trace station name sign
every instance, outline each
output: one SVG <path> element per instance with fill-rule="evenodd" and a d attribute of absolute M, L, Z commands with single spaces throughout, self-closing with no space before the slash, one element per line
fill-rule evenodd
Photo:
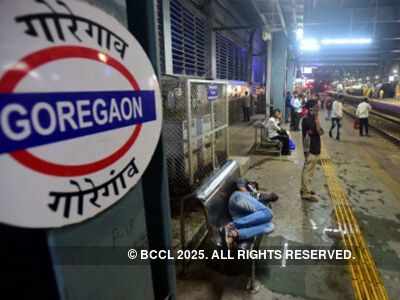
<path fill-rule="evenodd" d="M 150 161 L 158 142 L 162 121 L 161 99 L 158 82 L 148 57 L 134 37 L 112 17 L 90 5 L 72 0 L 65 1 L 37 0 L 5 0 L 0 3 L 1 28 L 0 37 L 4 46 L 0 48 L 0 188 L 7 197 L 0 202 L 0 222 L 16 226 L 40 228 L 57 227 L 80 222 L 97 215 L 118 201 L 138 182 Z"/>

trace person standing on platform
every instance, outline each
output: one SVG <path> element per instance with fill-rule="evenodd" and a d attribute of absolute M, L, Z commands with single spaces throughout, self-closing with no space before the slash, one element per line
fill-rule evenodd
<path fill-rule="evenodd" d="M 285 101 L 285 123 L 288 123 L 289 121 L 289 115 L 291 112 L 291 102 L 292 96 L 290 92 L 291 91 L 287 91 Z"/>
<path fill-rule="evenodd" d="M 369 112 L 370 112 L 372 108 L 370 104 L 368 102 L 368 98 L 364 98 L 362 102 L 357 106 L 356 113 L 357 118 L 358 116 L 359 122 L 359 132 L 360 136 L 364 136 L 364 129 L 365 131 L 366 136 L 369 136 L 368 132 L 369 122 L 368 120 L 369 116 Z"/>
<path fill-rule="evenodd" d="M 331 119 L 331 127 L 329 131 L 329 135 L 332 139 L 332 133 L 335 127 L 337 127 L 336 138 L 336 140 L 340 140 L 340 135 L 341 121 L 343 117 L 343 107 L 342 100 L 343 96 L 339 95 L 337 99 L 333 102 L 332 106 Z"/>
<path fill-rule="evenodd" d="M 319 113 L 318 106 L 315 101 L 311 100 L 307 102 L 306 107 L 309 112 L 302 122 L 302 129 L 303 147 L 305 159 L 303 169 L 302 171 L 300 195 L 303 200 L 317 202 L 318 198 L 316 197 L 316 193 L 312 190 L 311 186 L 311 182 L 314 175 L 315 169 L 318 162 L 321 151 L 321 140 L 320 136 L 324 133 L 320 125 L 319 117 Z"/>
<path fill-rule="evenodd" d="M 326 99 L 324 104 L 325 110 L 325 120 L 330 120 L 332 111 L 332 102 L 333 104 L 332 98 L 329 94 Z"/>
<path fill-rule="evenodd" d="M 380 89 L 379 93 L 379 97 L 380 99 L 384 99 L 384 94 L 385 94 L 383 89 Z"/>
<path fill-rule="evenodd" d="M 295 131 L 299 131 L 300 116 L 299 115 L 302 109 L 302 106 L 301 101 L 296 93 L 292 98 L 291 101 L 292 112 L 291 119 L 292 117 L 291 124 L 291 130 Z"/>
<path fill-rule="evenodd" d="M 295 126 L 295 113 L 296 113 L 295 109 L 293 105 L 294 105 L 294 101 L 298 96 L 298 95 L 297 91 L 294 91 L 290 101 L 290 129 L 293 130 L 294 130 Z"/>
<path fill-rule="evenodd" d="M 248 91 L 245 91 L 245 96 L 241 98 L 242 102 L 243 117 L 243 121 L 245 122 L 249 122 L 250 120 L 250 110 L 251 100 Z"/>

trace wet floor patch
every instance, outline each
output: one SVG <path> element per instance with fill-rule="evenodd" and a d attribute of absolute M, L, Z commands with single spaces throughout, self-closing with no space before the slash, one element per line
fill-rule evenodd
<path fill-rule="evenodd" d="M 360 227 L 366 239 L 377 265 L 379 269 L 382 269 L 400 272 L 400 220 L 399 222 L 371 216 L 360 211 L 355 212 L 357 218 L 360 222 Z"/>
<path fill-rule="evenodd" d="M 273 292 L 281 294 L 286 294 L 312 300 L 323 299 L 329 300 L 352 299 L 351 277 L 348 273 L 346 265 L 321 264 L 319 265 L 292 265 L 288 264 L 274 265 L 263 264 L 257 266 L 257 277 L 260 282 Z M 287 243 L 290 248 L 298 248 L 306 246 L 311 246 L 294 241 L 289 241 L 281 236 L 277 236 L 270 238 L 263 239 L 262 247 L 269 248 L 281 245 L 283 250 L 283 244 Z"/>

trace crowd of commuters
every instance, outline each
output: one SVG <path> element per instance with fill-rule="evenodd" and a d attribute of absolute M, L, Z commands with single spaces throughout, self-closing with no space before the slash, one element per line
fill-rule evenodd
<path fill-rule="evenodd" d="M 286 114 L 285 122 L 290 122 L 290 127 L 291 131 L 299 131 L 301 126 L 303 145 L 305 160 L 302 174 L 301 189 L 300 194 L 304 200 L 318 201 L 314 191 L 312 191 L 310 182 L 313 176 L 316 165 L 319 160 L 319 156 L 321 151 L 321 141 L 320 137 L 324 132 L 320 124 L 319 113 L 322 107 L 325 111 L 325 119 L 330 122 L 329 133 L 329 137 L 340 141 L 343 115 L 343 103 L 344 97 L 340 94 L 336 96 L 324 95 L 322 100 L 318 94 L 312 94 L 309 90 L 301 94 L 296 91 L 292 93 L 286 92 L 285 104 Z M 355 127 L 359 126 L 359 136 L 368 136 L 368 119 L 371 106 L 368 102 L 368 98 L 364 98 L 362 102 L 357 106 L 356 113 L 357 118 Z"/>
<path fill-rule="evenodd" d="M 335 97 L 326 96 L 321 100 L 319 94 L 287 92 L 285 100 L 285 114 L 283 119 L 280 109 L 275 109 L 270 118 L 263 123 L 267 130 L 268 138 L 272 140 L 279 140 L 282 145 L 282 155 L 290 155 L 289 143 L 290 139 L 290 133 L 282 127 L 282 122 L 290 123 L 290 130 L 299 132 L 301 127 L 304 157 L 304 163 L 301 176 L 300 196 L 304 200 L 314 202 L 319 200 L 316 193 L 312 188 L 312 181 L 316 167 L 320 159 L 321 147 L 321 137 L 324 133 L 319 116 L 322 107 L 325 111 L 325 118 L 331 121 L 328 135 L 332 138 L 336 128 L 335 140 L 340 140 L 340 129 L 342 125 L 343 113 L 343 96 L 339 95 Z M 248 187 L 246 181 L 240 180 L 237 184 L 237 189 L 231 196 L 229 200 L 229 211 L 233 220 L 221 228 L 220 231 L 229 247 L 242 240 L 246 240 L 258 235 L 272 232 L 274 228 L 272 221 L 273 216 L 272 211 L 266 204 L 261 202 Z M 357 106 L 356 115 L 358 119 L 360 136 L 368 135 L 368 119 L 371 108 L 367 97 Z M 243 105 L 243 112 L 247 122 L 247 105 Z M 277 196 L 273 194 L 268 201 L 277 200 Z"/>

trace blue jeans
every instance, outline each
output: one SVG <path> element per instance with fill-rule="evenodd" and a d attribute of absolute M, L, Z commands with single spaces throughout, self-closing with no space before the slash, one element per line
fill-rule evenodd
<path fill-rule="evenodd" d="M 269 233 L 275 228 L 271 221 L 273 216 L 272 211 L 253 197 L 247 192 L 236 191 L 231 196 L 229 200 L 229 211 L 233 220 L 232 222 L 239 234 L 239 240 L 245 240 L 261 234 Z"/>
<path fill-rule="evenodd" d="M 285 122 L 286 124 L 289 120 L 290 113 L 291 107 L 292 106 L 285 106 Z"/>

